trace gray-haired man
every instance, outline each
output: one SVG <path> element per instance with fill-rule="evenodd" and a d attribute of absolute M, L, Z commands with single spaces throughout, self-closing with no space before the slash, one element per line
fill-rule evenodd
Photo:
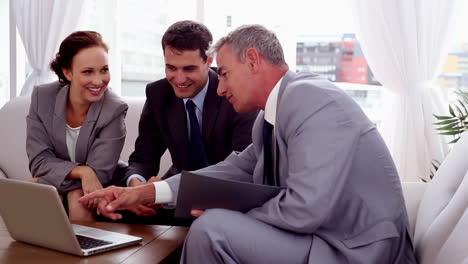
<path fill-rule="evenodd" d="M 238 112 L 246 112 L 255 109 L 264 110 L 257 118 L 252 131 L 253 144 L 241 153 L 233 153 L 221 163 L 196 171 L 207 176 L 285 187 L 277 196 L 244 214 L 224 209 L 212 209 L 205 212 L 196 211 L 192 214 L 201 215 L 192 225 L 183 249 L 182 263 L 416 263 L 408 230 L 408 221 L 399 178 L 391 157 L 379 133 L 355 102 L 341 90 L 328 81 L 313 74 L 297 74 L 288 70 L 279 41 L 273 33 L 258 24 L 238 28 L 217 43 L 214 48 L 217 58 L 219 79 L 218 94 L 226 97 Z M 154 200 L 154 193 L 160 191 L 152 186 L 145 186 L 138 189 L 128 190 L 109 188 L 87 196 L 83 200 L 104 196 L 111 203 L 102 202 L 99 207 L 107 216 L 119 217 L 112 211 L 126 207 L 130 204 Z M 167 180 L 173 195 L 177 194 L 180 175 Z M 273 128 L 272 145 L 267 137 L 269 128 Z M 276 150 L 271 154 L 271 147 Z"/>

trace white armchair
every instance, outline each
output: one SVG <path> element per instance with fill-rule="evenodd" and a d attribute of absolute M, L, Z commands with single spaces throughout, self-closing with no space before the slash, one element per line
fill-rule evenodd
<path fill-rule="evenodd" d="M 402 183 L 403 191 L 408 212 L 411 231 L 414 233 L 414 240 L 416 255 L 420 264 L 451 264 L 468 263 L 468 169 L 468 132 L 456 144 L 443 162 L 435 175 L 433 180 L 429 183 L 407 182 Z"/>
<path fill-rule="evenodd" d="M 426 189 L 429 184 L 422 182 L 402 182 L 403 194 L 404 194 L 405 202 L 408 213 L 409 222 L 410 228 L 411 233 L 414 234 L 415 230 L 416 220 L 420 203 Z"/>

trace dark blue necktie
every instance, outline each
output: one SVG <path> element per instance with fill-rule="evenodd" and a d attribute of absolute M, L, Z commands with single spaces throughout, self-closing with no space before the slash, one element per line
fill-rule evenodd
<path fill-rule="evenodd" d="M 263 129 L 263 133 L 264 155 L 264 183 L 268 185 L 276 185 L 274 178 L 273 167 L 273 157 L 272 152 L 273 154 L 272 145 L 272 139 L 273 125 L 264 120 Z"/>
<path fill-rule="evenodd" d="M 186 101 L 186 107 L 189 115 L 190 129 L 190 170 L 196 170 L 205 167 L 209 165 L 207 160 L 201 135 L 200 128 L 196 115 L 195 110 L 195 103 L 191 100 Z"/>

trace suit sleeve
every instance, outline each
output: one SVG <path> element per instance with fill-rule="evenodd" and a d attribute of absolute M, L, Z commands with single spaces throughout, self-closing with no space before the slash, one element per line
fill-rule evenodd
<path fill-rule="evenodd" d="M 358 125 L 348 118 L 347 113 L 341 108 L 341 104 L 330 97 L 324 96 L 315 100 L 309 89 L 301 89 L 289 95 L 287 101 L 287 107 L 283 99 L 278 112 L 280 141 L 287 146 L 287 153 L 281 154 L 281 158 L 287 158 L 287 175 L 280 175 L 286 182 L 286 189 L 260 207 L 250 210 L 247 214 L 261 221 L 286 230 L 299 233 L 311 234 L 330 216 L 335 205 L 345 190 L 355 151 L 360 137 L 360 133 Z M 313 102 L 307 101 L 303 98 L 314 100 Z"/>
<path fill-rule="evenodd" d="M 240 152 L 235 151 L 230 154 L 225 160 L 213 165 L 193 172 L 195 173 L 210 177 L 217 178 L 227 179 L 231 180 L 249 182 L 253 182 L 253 177 L 252 177 L 255 166 L 257 162 L 254 146 L 251 143 L 244 151 Z M 169 185 L 174 195 L 175 201 L 177 200 L 177 196 L 178 192 L 181 173 L 174 176 L 165 180 Z"/>
<path fill-rule="evenodd" d="M 139 123 L 139 132 L 135 144 L 135 149 L 129 158 L 129 165 L 124 182 L 131 174 L 137 174 L 141 175 L 147 179 L 158 174 L 160 166 L 160 160 L 167 148 L 162 137 L 161 133 L 153 113 L 153 107 L 151 104 L 151 100 L 148 93 L 148 86 L 147 88 L 147 99 L 144 105 Z"/>
<path fill-rule="evenodd" d="M 118 162 L 125 140 L 126 134 L 125 119 L 128 108 L 127 104 L 121 104 L 115 111 L 116 115 L 111 119 L 109 123 L 102 127 L 90 147 L 85 165 L 92 167 L 101 183 L 105 186 L 109 185 Z"/>
<path fill-rule="evenodd" d="M 75 166 L 78 166 L 78 163 L 62 159 L 56 156 L 50 137 L 46 129 L 46 125 L 41 118 L 38 109 L 40 108 L 39 91 L 40 87 L 35 87 L 32 94 L 30 107 L 28 115 L 26 118 L 27 128 L 26 149 L 29 160 L 29 168 L 33 177 L 38 177 L 38 182 L 55 186 L 59 191 L 63 191 L 61 184 L 65 178 Z"/>

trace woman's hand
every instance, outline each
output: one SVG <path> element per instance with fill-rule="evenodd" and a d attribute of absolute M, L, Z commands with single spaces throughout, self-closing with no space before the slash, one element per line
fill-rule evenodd
<path fill-rule="evenodd" d="M 81 167 L 80 174 L 79 172 L 80 176 L 82 188 L 84 195 L 86 195 L 97 190 L 103 189 L 103 187 L 99 179 L 94 171 L 91 167 L 85 166 L 78 166 Z M 96 208 L 99 202 L 99 199 L 93 199 L 88 202 L 86 206 L 88 209 L 92 209 Z"/>

